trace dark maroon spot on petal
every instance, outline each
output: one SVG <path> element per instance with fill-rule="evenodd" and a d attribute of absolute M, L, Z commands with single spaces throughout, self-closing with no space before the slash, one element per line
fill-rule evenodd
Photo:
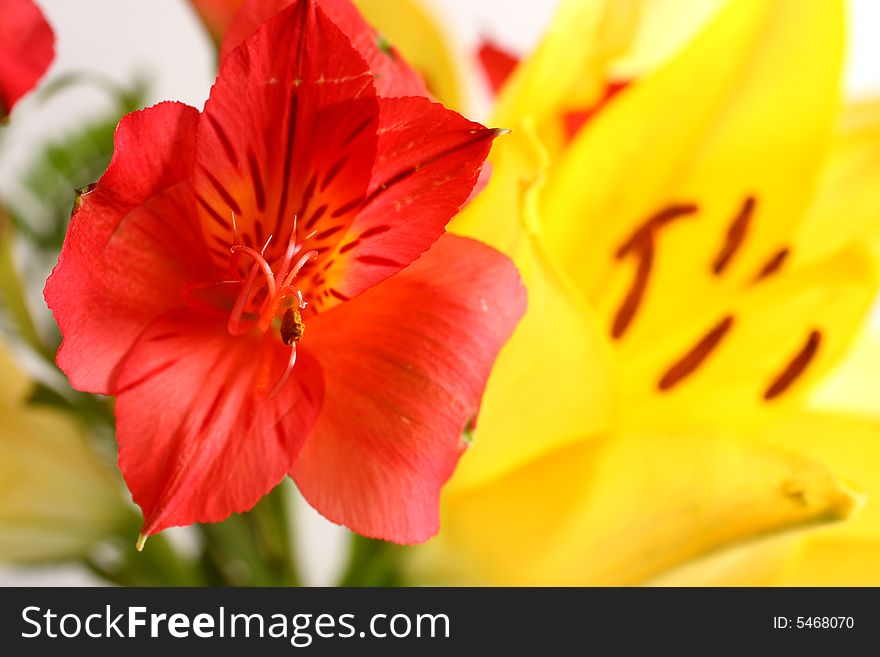
<path fill-rule="evenodd" d="M 754 282 L 758 282 L 771 276 L 777 272 L 784 264 L 790 254 L 790 249 L 786 248 L 782 248 L 771 257 L 764 265 L 755 277 Z"/>
<path fill-rule="evenodd" d="M 322 268 L 322 270 L 326 271 L 330 269 L 333 265 L 334 264 L 334 260 L 335 259 L 331 258 L 327 261 L 326 261 Z"/>
<path fill-rule="evenodd" d="M 261 221 L 259 219 L 255 222 L 254 227 L 256 242 L 262 245 L 264 242 L 264 231 L 263 226 Z"/>
<path fill-rule="evenodd" d="M 321 219 L 326 212 L 328 208 L 328 204 L 321 204 L 312 214 L 306 222 L 304 226 L 307 231 L 314 227 L 317 222 Z"/>
<path fill-rule="evenodd" d="M 315 287 L 322 285 L 326 280 L 324 277 L 316 274 L 312 279 L 312 282 Z"/>
<path fill-rule="evenodd" d="M 339 173 L 348 160 L 347 154 L 338 159 L 330 168 L 327 172 L 320 186 L 320 191 L 323 192 L 330 185 L 333 180 Z"/>
<path fill-rule="evenodd" d="M 203 168 L 203 173 L 226 204 L 235 214 L 240 216 L 242 214 L 239 206 L 233 197 L 219 180 L 209 171 Z"/>
<path fill-rule="evenodd" d="M 343 149 L 353 142 L 373 121 L 374 117 L 370 116 L 362 121 L 342 142 L 340 145 Z"/>
<path fill-rule="evenodd" d="M 380 225 L 369 228 L 359 235 L 359 239 L 364 239 L 384 233 L 391 229 L 391 225 Z"/>
<path fill-rule="evenodd" d="M 216 135 L 232 166 L 238 168 L 238 158 L 232 143 L 227 134 L 218 121 L 211 113 L 205 113 L 205 116 Z"/>
<path fill-rule="evenodd" d="M 330 246 L 321 246 L 313 249 L 318 255 L 322 254 L 330 250 Z M 308 266 L 311 262 L 307 262 L 304 266 Z"/>
<path fill-rule="evenodd" d="M 368 255 L 357 256 L 355 259 L 359 262 L 366 264 L 381 266 L 399 267 L 403 267 L 404 265 L 392 259 L 381 256 L 368 254 Z"/>
<path fill-rule="evenodd" d="M 316 234 L 314 240 L 320 241 L 332 236 L 345 228 L 345 226 L 337 225 L 321 232 Z"/>
<path fill-rule="evenodd" d="M 359 245 L 360 241 L 359 240 L 355 240 L 344 245 L 339 249 L 339 254 L 343 254 L 355 248 Z"/>
<path fill-rule="evenodd" d="M 325 295 L 329 294 L 330 295 L 341 301 L 348 301 L 349 297 L 345 295 L 333 288 L 329 288 L 325 290 Z"/>
<path fill-rule="evenodd" d="M 252 248 L 256 247 L 254 242 L 253 239 L 249 233 L 246 232 L 241 235 L 243 243 L 247 246 Z"/>
<path fill-rule="evenodd" d="M 200 205 L 206 210 L 213 220 L 226 230 L 231 231 L 232 229 L 232 224 L 215 210 L 204 198 L 199 195 L 195 196 Z"/>
<path fill-rule="evenodd" d="M 654 255 L 654 248 L 651 241 L 646 241 L 639 258 L 633 283 L 615 316 L 612 326 L 611 336 L 615 339 L 620 339 L 626 332 L 635 316 L 636 312 L 640 306 L 644 296 L 652 267 Z"/>
<path fill-rule="evenodd" d="M 780 396 L 800 377 L 817 354 L 822 338 L 821 332 L 817 330 L 812 330 L 808 337 L 806 342 L 799 352 L 794 356 L 784 369 L 774 380 L 764 393 L 763 397 L 765 401 L 770 401 Z"/>
<path fill-rule="evenodd" d="M 661 392 L 670 390 L 698 369 L 701 365 L 716 348 L 733 325 L 734 316 L 727 316 L 715 326 L 688 352 L 678 361 L 669 368 L 658 382 L 658 388 Z"/>
<path fill-rule="evenodd" d="M 211 252 L 221 258 L 228 258 L 230 254 L 228 248 L 220 249 L 216 247 L 211 247 L 210 250 Z"/>
<path fill-rule="evenodd" d="M 364 201 L 363 197 L 359 197 L 339 207 L 331 213 L 331 218 L 337 218 L 343 216 L 347 214 L 351 211 L 359 207 Z"/>
<path fill-rule="evenodd" d="M 229 255 L 229 249 L 230 245 L 228 239 L 216 234 L 212 234 L 211 237 L 214 243 L 214 246 L 219 246 L 224 250 L 226 255 Z"/>
<path fill-rule="evenodd" d="M 281 234 L 281 228 L 288 212 L 287 208 L 292 168 L 292 160 L 294 147 L 298 109 L 298 98 L 296 89 L 292 89 L 286 118 L 287 122 L 285 134 L 285 153 L 283 161 L 281 184 L 281 193 L 275 225 L 274 234 Z"/>
<path fill-rule="evenodd" d="M 116 389 L 114 393 L 116 396 L 126 393 L 150 380 L 152 378 L 169 369 L 177 363 L 177 359 L 172 359 L 172 360 L 154 368 L 133 381 L 127 383 L 123 386 Z"/>
<path fill-rule="evenodd" d="M 258 162 L 256 157 L 251 150 L 248 154 L 248 162 L 254 193 L 257 210 L 262 214 L 265 210 L 266 199 L 265 194 L 265 190 Z"/>
<path fill-rule="evenodd" d="M 197 434 L 203 432 L 208 426 L 215 416 L 225 391 L 225 387 L 221 385 L 219 388 L 206 413 L 203 417 L 200 423 Z"/>
<path fill-rule="evenodd" d="M 756 200 L 754 196 L 750 196 L 745 199 L 739 212 L 731 223 L 726 234 L 725 242 L 713 263 L 712 270 L 716 276 L 722 274 L 742 245 L 746 236 L 750 222 L 755 210 Z"/>
<path fill-rule="evenodd" d="M 301 212 L 305 210 L 312 198 L 317 184 L 317 178 L 315 172 L 311 176 L 304 189 L 301 200 Z"/>

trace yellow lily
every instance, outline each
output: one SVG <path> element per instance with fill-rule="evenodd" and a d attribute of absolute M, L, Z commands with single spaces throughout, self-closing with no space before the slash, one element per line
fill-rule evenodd
<path fill-rule="evenodd" d="M 121 501 L 120 492 L 109 467 L 99 460 L 88 445 L 80 427 L 65 414 L 48 408 L 26 405 L 26 398 L 33 385 L 11 360 L 4 347 L 0 343 L 0 413 L 3 419 L 0 429 L 0 561 L 37 562 L 85 556 L 95 543 L 128 521 L 127 511 Z"/>
<path fill-rule="evenodd" d="M 487 241 L 515 258 L 529 290 L 530 309 L 491 375 L 473 443 L 445 492 L 442 534 L 416 556 L 415 571 L 430 580 L 510 584 L 761 583 L 876 583 L 875 572 L 853 577 L 854 569 L 880 553 L 880 421 L 830 403 L 819 409 L 809 398 L 854 344 L 879 287 L 873 242 L 880 223 L 880 200 L 876 188 L 880 104 L 843 107 L 840 89 L 845 39 L 843 3 L 746 0 L 712 3 L 563 0 L 556 21 L 534 55 L 522 63 L 500 94 L 495 124 L 515 129 L 493 152 L 493 177 L 487 188 L 458 218 L 455 230 Z M 569 144 L 562 137 L 560 115 L 598 103 L 606 81 L 625 68 L 631 84 L 593 116 Z M 825 580 L 817 581 L 813 563 L 825 568 Z"/>

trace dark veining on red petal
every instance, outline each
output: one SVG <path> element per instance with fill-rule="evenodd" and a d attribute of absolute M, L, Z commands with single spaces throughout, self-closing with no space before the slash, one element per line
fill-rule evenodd
<path fill-rule="evenodd" d="M 296 88 L 292 88 L 290 94 L 290 99 L 286 118 L 287 122 L 285 131 L 284 154 L 282 170 L 281 187 L 281 194 L 273 234 L 281 235 L 281 229 L 284 224 L 285 219 L 290 219 L 287 215 L 287 209 L 292 170 L 298 111 L 298 97 Z"/>
<path fill-rule="evenodd" d="M 201 420 L 197 433 L 201 433 L 206 429 L 213 419 L 219 406 L 225 391 L 225 387 L 221 384 L 216 394 L 206 413 Z"/>
<path fill-rule="evenodd" d="M 342 205 L 332 212 L 330 216 L 333 218 L 339 218 L 358 208 L 364 201 L 364 197 L 359 197 Z"/>
<path fill-rule="evenodd" d="M 721 275 L 726 269 L 734 256 L 740 249 L 747 234 L 750 223 L 755 210 L 756 200 L 755 196 L 747 196 L 739 212 L 731 223 L 726 234 L 725 242 L 713 263 L 712 270 L 716 276 Z"/>
<path fill-rule="evenodd" d="M 304 226 L 306 230 L 312 229 L 320 219 L 321 219 L 328 209 L 328 204 L 323 204 L 316 209 L 305 223 Z"/>
<path fill-rule="evenodd" d="M 325 290 L 325 294 L 328 294 L 332 296 L 341 301 L 348 301 L 349 297 L 345 295 L 333 288 L 329 288 Z"/>
<path fill-rule="evenodd" d="M 226 204 L 236 215 L 240 216 L 242 213 L 238 204 L 234 198 L 220 181 L 208 170 L 203 167 L 203 173 L 208 180 Z"/>
<path fill-rule="evenodd" d="M 197 194 L 196 197 L 197 202 L 207 211 L 211 218 L 227 231 L 232 231 L 232 225 L 229 220 L 226 219 L 217 212 L 204 198 Z"/>
<path fill-rule="evenodd" d="M 342 225 L 337 225 L 316 234 L 314 238 L 317 241 L 321 241 L 330 237 L 339 232 L 346 227 Z"/>
<path fill-rule="evenodd" d="M 233 167 L 238 168 L 238 157 L 230 139 L 227 134 L 213 114 L 209 112 L 204 114 L 209 123 L 216 135 L 226 155 Z"/>
<path fill-rule="evenodd" d="M 377 255 L 366 254 L 368 255 L 356 256 L 354 260 L 366 264 L 381 266 L 399 267 L 403 267 L 404 265 L 392 259 Z"/>
<path fill-rule="evenodd" d="M 355 240 L 344 245 L 339 249 L 339 254 L 343 254 L 355 248 L 360 244 L 360 240 Z"/>
<path fill-rule="evenodd" d="M 362 121 L 342 142 L 340 145 L 341 148 L 345 148 L 351 144 L 373 121 L 375 117 L 371 116 Z"/>
<path fill-rule="evenodd" d="M 657 386 L 660 391 L 668 391 L 674 387 L 697 370 L 702 364 L 717 347 L 733 325 L 734 319 L 730 314 L 710 330 L 698 341 L 696 345 L 666 371 L 659 381 Z"/>
<path fill-rule="evenodd" d="M 321 192 L 325 191 L 339 173 L 348 160 L 348 155 L 343 155 L 329 168 L 322 181 L 320 187 Z"/>
<path fill-rule="evenodd" d="M 249 150 L 248 157 L 248 162 L 254 193 L 257 210 L 261 213 L 265 212 L 266 202 L 265 189 L 257 158 L 253 152 Z"/>
<path fill-rule="evenodd" d="M 366 230 L 360 235 L 358 239 L 362 240 L 367 238 L 381 234 L 391 229 L 391 225 L 379 225 L 370 228 Z"/>
<path fill-rule="evenodd" d="M 790 255 L 790 249 L 786 247 L 781 249 L 771 256 L 754 278 L 754 282 L 758 282 L 771 276 L 780 270 Z"/>
<path fill-rule="evenodd" d="M 764 393 L 763 397 L 765 401 L 770 401 L 778 397 L 791 387 L 794 383 L 805 371 L 811 362 L 816 356 L 822 340 L 822 333 L 817 330 L 812 330 L 807 339 L 805 344 L 786 366 L 782 372 L 778 375 Z"/>
<path fill-rule="evenodd" d="M 174 359 L 154 368 L 136 379 L 119 388 L 114 391 L 114 394 L 118 396 L 128 392 L 137 387 L 145 383 L 154 377 L 169 369 L 177 363 L 177 359 Z"/>

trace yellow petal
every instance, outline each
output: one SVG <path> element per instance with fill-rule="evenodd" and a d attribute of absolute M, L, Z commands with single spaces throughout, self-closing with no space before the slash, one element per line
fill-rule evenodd
<path fill-rule="evenodd" d="M 856 504 L 852 493 L 820 465 L 795 454 L 754 443 L 741 437 L 708 433 L 627 433 L 570 446 L 544 457 L 480 489 L 444 496 L 442 533 L 431 550 L 450 559 L 468 562 L 464 571 L 493 583 L 532 585 L 612 585 L 637 583 L 722 548 L 785 530 L 846 518 Z"/>
<path fill-rule="evenodd" d="M 452 490 L 461 490 L 483 483 L 584 435 L 595 435 L 609 430 L 615 418 L 615 388 L 607 345 L 589 308 L 544 256 L 536 229 L 536 197 L 540 189 L 540 166 L 532 162 L 528 165 L 501 157 L 489 186 L 453 224 L 454 231 L 486 238 L 513 258 L 527 289 L 528 309 L 509 342 L 502 349 L 488 381 L 472 443 L 448 486 Z M 517 149 L 516 136 L 505 147 L 508 154 Z M 533 179 L 525 178 L 525 171 L 532 171 Z"/>
<path fill-rule="evenodd" d="M 847 538 L 868 538 L 880 542 L 880 419 L 822 413 L 802 412 L 763 428 L 757 435 L 769 444 L 792 450 L 823 464 L 839 479 L 846 482 L 864 495 L 864 503 L 858 513 L 846 522 L 836 526 L 827 533 L 836 539 Z"/>
<path fill-rule="evenodd" d="M 377 28 L 401 53 L 410 65 L 422 75 L 431 93 L 446 106 L 463 111 L 466 102 L 461 71 L 441 26 L 428 9 L 419 0 L 355 0 L 355 4 L 369 23 Z"/>
<path fill-rule="evenodd" d="M 801 3 L 742 0 L 728 4 L 695 40 L 667 65 L 635 83 L 589 123 L 549 175 L 541 215 L 547 223 L 548 245 L 609 326 L 622 305 L 622 292 L 633 286 L 635 255 L 616 257 L 618 250 L 656 213 L 673 203 L 696 204 L 697 212 L 653 230 L 654 261 L 649 270 L 646 293 L 622 341 L 648 338 L 665 329 L 669 321 L 754 278 L 768 260 L 788 244 L 803 215 L 828 147 L 838 107 L 843 41 L 843 8 L 840 2 Z M 751 218 L 738 249 L 726 249 L 735 219 L 751 203 Z"/>
<path fill-rule="evenodd" d="M 869 238 L 876 241 L 880 235 L 880 127 L 880 98 L 858 102 L 847 107 L 840 123 L 829 159 L 822 176 L 818 197 L 798 238 L 796 256 L 803 260 L 817 259 L 844 246 L 850 241 Z"/>
<path fill-rule="evenodd" d="M 618 346 L 621 384 L 626 406 L 635 408 L 624 416 L 639 426 L 671 425 L 716 425 L 749 427 L 797 404 L 844 355 L 856 337 L 876 295 L 878 280 L 874 260 L 856 247 L 784 275 L 780 273 L 728 295 L 719 295 L 674 321 L 650 338 Z M 720 332 L 716 345 L 706 348 L 705 341 Z"/>
<path fill-rule="evenodd" d="M 518 66 L 500 93 L 493 117 L 494 124 L 506 127 L 515 127 L 522 118 L 529 117 L 539 128 L 551 118 L 555 119 L 563 109 L 591 106 L 604 90 L 607 60 L 628 46 L 635 31 L 641 2 L 636 0 L 561 0 L 548 31 L 535 52 Z"/>
<path fill-rule="evenodd" d="M 880 586 L 880 541 L 828 538 L 830 539 L 810 539 L 803 542 L 796 553 L 790 558 L 776 580 L 776 585 L 784 586 Z"/>
<path fill-rule="evenodd" d="M 880 330 L 869 326 L 863 328 L 860 334 L 854 341 L 846 356 L 810 396 L 810 406 L 820 410 L 876 417 L 880 417 L 880 397 L 877 390 L 877 378 L 880 371 Z"/>

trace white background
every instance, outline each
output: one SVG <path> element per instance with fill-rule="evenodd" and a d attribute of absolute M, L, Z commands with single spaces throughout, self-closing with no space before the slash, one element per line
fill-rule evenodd
<path fill-rule="evenodd" d="M 150 103 L 168 99 L 179 100 L 200 108 L 208 96 L 214 73 L 214 51 L 185 0 L 37 0 L 56 32 L 57 57 L 44 81 L 73 71 L 99 71 L 124 84 L 135 72 L 147 72 L 152 79 Z M 526 52 L 534 45 L 549 21 L 555 4 L 552 0 L 423 0 L 446 27 L 462 59 L 469 57 L 484 34 L 515 51 Z M 63 135 L 82 118 L 109 106 L 105 93 L 91 87 L 61 93 L 46 104 L 29 97 L 17 106 L 0 152 L 0 192 L 13 192 L 16 179 L 36 146 Z M 851 93 L 859 95 L 880 89 L 880 0 L 854 0 L 851 14 L 852 44 L 847 85 Z M 332 583 L 334 573 L 344 556 L 343 531 L 325 522 L 301 502 L 295 510 L 299 537 L 304 546 L 304 573 L 309 584 Z M 68 567 L 25 572 L 0 568 L 0 584 L 48 584 L 70 585 L 90 583 L 90 576 Z M 471 90 L 477 119 L 486 105 L 479 102 L 479 91 Z M 821 2 L 826 0 L 801 0 L 805 2 Z M 177 534 L 186 541 L 186 532 Z"/>

